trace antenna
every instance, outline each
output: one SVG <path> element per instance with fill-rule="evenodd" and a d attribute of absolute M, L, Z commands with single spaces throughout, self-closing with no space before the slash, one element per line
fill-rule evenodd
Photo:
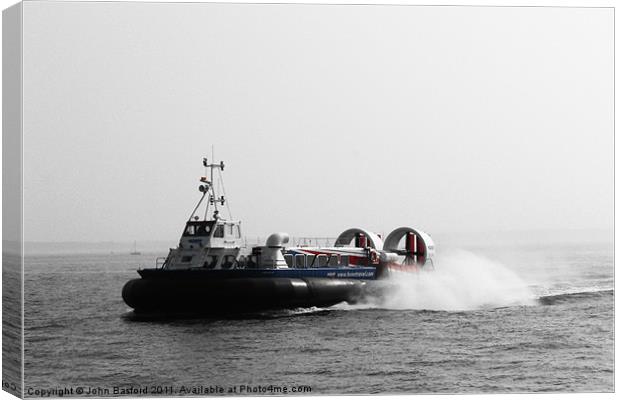
<path fill-rule="evenodd" d="M 199 186 L 199 191 L 204 194 L 189 219 L 193 217 L 205 196 L 208 196 L 205 209 L 204 220 L 207 218 L 209 206 L 213 204 L 214 208 L 213 219 L 219 219 L 218 202 L 222 207 L 226 204 L 230 218 L 232 219 L 232 215 L 228 206 L 227 200 L 225 194 L 225 190 L 223 195 L 218 195 L 218 185 L 214 175 L 214 169 L 218 170 L 218 177 L 224 191 L 222 174 L 221 173 L 224 169 L 225 165 L 223 161 L 216 163 L 214 158 L 211 159 L 211 164 L 207 158 L 203 156 L 202 163 L 205 168 L 205 174 L 199 179 L 203 184 Z M 212 158 L 214 155 L 214 149 L 212 145 Z"/>

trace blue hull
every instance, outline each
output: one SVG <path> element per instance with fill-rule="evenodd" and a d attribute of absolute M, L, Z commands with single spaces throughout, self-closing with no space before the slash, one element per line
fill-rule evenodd
<path fill-rule="evenodd" d="M 341 267 L 339 268 L 317 268 L 295 269 L 242 269 L 220 270 L 208 270 L 203 268 L 182 270 L 152 269 L 139 270 L 138 272 L 143 278 L 164 279 L 172 279 L 182 277 L 191 277 L 199 279 L 225 279 L 248 278 L 339 278 L 352 279 L 373 280 L 378 278 L 378 270 L 373 267 Z"/>

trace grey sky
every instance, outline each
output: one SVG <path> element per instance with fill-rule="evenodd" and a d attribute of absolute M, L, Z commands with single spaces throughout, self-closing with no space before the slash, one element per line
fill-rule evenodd
<path fill-rule="evenodd" d="M 193 4 L 137 3 L 59 3 L 27 2 L 24 7 L 24 60 L 25 240 L 47 241 L 148 240 L 176 238 L 199 196 L 198 177 L 202 174 L 201 159 L 215 144 L 216 158 L 226 160 L 225 183 L 234 216 L 242 220 L 246 235 L 265 235 L 278 230 L 297 235 L 334 236 L 350 226 L 364 226 L 379 232 L 410 224 L 430 232 L 559 229 L 613 229 L 613 9 Z"/>

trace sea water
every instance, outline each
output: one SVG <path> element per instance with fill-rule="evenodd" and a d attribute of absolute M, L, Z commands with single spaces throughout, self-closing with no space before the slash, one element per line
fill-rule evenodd
<path fill-rule="evenodd" d="M 38 254 L 26 257 L 25 290 L 25 394 L 30 396 L 55 390 L 72 390 L 64 396 L 77 394 L 98 396 L 185 395 L 252 394 L 293 394 L 296 389 L 305 394 L 353 393 L 453 393 L 613 391 L 613 244 L 590 243 L 582 245 L 558 244 L 529 248 L 525 254 L 498 247 L 446 248 L 436 256 L 434 271 L 390 278 L 386 283 L 390 291 L 360 304 L 252 314 L 237 317 L 136 321 L 120 296 L 123 283 L 137 277 L 136 268 L 151 266 L 160 252 L 137 255 L 101 253 Z"/>

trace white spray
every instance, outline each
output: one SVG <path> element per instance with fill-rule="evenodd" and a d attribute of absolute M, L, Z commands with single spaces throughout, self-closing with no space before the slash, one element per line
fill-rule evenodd
<path fill-rule="evenodd" d="M 385 287 L 380 296 L 368 299 L 368 304 L 361 307 L 376 307 L 389 309 L 468 310 L 483 308 L 535 304 L 535 297 L 526 284 L 517 274 L 500 263 L 490 260 L 467 251 L 459 250 L 442 256 L 435 261 L 435 270 L 427 270 L 417 273 L 393 272 L 385 283 Z"/>

